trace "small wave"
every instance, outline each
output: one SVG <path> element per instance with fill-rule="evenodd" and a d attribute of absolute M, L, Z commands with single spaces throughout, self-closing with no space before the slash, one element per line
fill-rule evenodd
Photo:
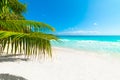
<path fill-rule="evenodd" d="M 58 39 L 61 41 L 71 41 L 68 39 Z"/>
<path fill-rule="evenodd" d="M 92 40 L 77 40 L 77 42 L 100 42 L 102 41 Z"/>
<path fill-rule="evenodd" d="M 81 42 L 94 43 L 119 43 L 120 45 L 120 41 L 118 42 L 117 40 L 116 42 L 104 41 L 92 40 L 76 40 L 76 42 L 80 43 L 78 42 L 82 43 Z"/>

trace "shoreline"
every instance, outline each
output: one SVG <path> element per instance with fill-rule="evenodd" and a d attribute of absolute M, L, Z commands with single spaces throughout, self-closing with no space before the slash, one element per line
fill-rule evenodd
<path fill-rule="evenodd" d="M 41 61 L 35 60 L 31 60 L 25 61 L 18 59 L 19 60 L 9 61 L 10 58 L 9 57 L 7 62 L 6 60 L 0 62 L 0 67 L 1 65 L 0 71 L 0 75 L 3 74 L 8 74 L 13 75 L 20 76 L 28 80 L 120 80 L 120 59 L 115 59 L 117 58 L 107 55 L 99 55 L 97 54 L 84 51 L 79 51 L 71 49 L 61 48 L 56 47 L 52 47 L 53 49 L 53 56 L 51 60 L 51 58 L 43 59 Z"/>
<path fill-rule="evenodd" d="M 78 54 L 90 55 L 94 55 L 104 57 L 110 57 L 120 59 L 120 54 L 107 53 L 103 52 L 105 53 L 101 52 L 97 52 L 91 51 L 80 50 L 71 48 L 59 47 L 52 47 L 53 54 L 54 54 L 56 49 L 57 50 L 60 51 L 58 50 L 70 51 L 74 52 Z"/>

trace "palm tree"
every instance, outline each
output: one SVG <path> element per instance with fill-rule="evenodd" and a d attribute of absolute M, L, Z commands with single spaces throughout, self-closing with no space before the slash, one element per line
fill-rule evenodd
<path fill-rule="evenodd" d="M 7 50 L 6 54 L 16 54 L 18 53 L 23 54 L 27 56 L 34 55 L 40 55 L 42 54 L 52 56 L 50 40 L 57 40 L 57 39 L 54 35 L 50 34 L 47 33 L 50 31 L 54 31 L 54 28 L 47 24 L 41 22 L 37 22 L 28 20 L 25 20 L 24 16 L 22 15 L 26 10 L 26 6 L 27 5 L 23 4 L 17 0 L 0 0 L 0 44 L 3 51 Z M 3 54 L 2 52 L 1 54 Z"/>

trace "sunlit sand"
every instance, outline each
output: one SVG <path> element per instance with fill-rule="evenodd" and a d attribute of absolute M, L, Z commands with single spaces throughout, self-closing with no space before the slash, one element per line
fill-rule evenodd
<path fill-rule="evenodd" d="M 0 74 L 9 74 L 13 75 L 20 76 L 28 80 L 120 80 L 120 59 L 117 57 L 105 54 L 98 54 L 85 51 L 78 51 L 70 49 L 63 48 L 59 48 L 55 47 L 53 49 L 53 57 L 51 58 L 46 58 L 39 60 L 31 59 L 29 60 L 22 58 L 19 56 L 15 58 L 11 57 L 4 57 L 0 59 Z"/>

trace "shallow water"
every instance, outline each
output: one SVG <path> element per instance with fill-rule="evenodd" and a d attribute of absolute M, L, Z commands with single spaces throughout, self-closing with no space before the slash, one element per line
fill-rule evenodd
<path fill-rule="evenodd" d="M 57 36 L 61 39 L 60 40 L 59 42 L 51 41 L 52 45 L 53 46 L 58 47 L 73 48 L 71 49 L 83 50 L 101 53 L 101 52 L 108 53 L 115 53 L 120 54 L 120 36 Z"/>

